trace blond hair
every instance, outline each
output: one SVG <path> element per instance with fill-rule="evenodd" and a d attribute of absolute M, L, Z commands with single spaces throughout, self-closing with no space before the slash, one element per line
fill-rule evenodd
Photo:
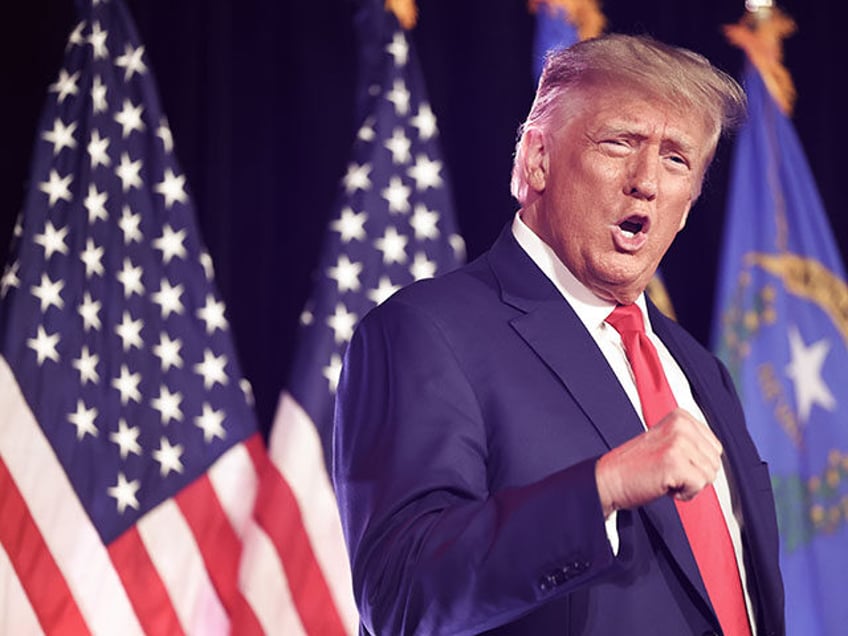
<path fill-rule="evenodd" d="M 736 128 L 745 117 L 746 101 L 744 91 L 734 79 L 711 64 L 705 57 L 686 49 L 665 44 L 650 37 L 612 34 L 582 41 L 566 49 L 554 50 L 548 54 L 533 103 L 527 118 L 519 128 L 511 180 L 511 192 L 520 203 L 524 204 L 528 191 L 524 168 L 523 137 L 528 128 L 537 128 L 548 134 L 560 123 L 556 118 L 569 116 L 561 107 L 568 104 L 568 93 L 598 83 L 634 85 L 683 109 L 693 109 L 701 114 L 714 130 L 713 139 L 708 156 L 712 156 L 721 135 Z"/>

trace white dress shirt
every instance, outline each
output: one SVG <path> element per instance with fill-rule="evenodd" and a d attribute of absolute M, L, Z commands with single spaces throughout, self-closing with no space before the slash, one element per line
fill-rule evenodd
<path fill-rule="evenodd" d="M 594 340 L 612 369 L 645 427 L 640 400 L 633 375 L 619 333 L 605 321 L 616 305 L 598 297 L 579 281 L 559 259 L 551 248 L 522 221 L 519 211 L 515 216 L 512 227 L 513 234 L 520 246 L 550 280 L 575 312 Z M 643 292 L 635 302 L 642 312 L 647 336 L 654 345 L 677 404 L 707 427 L 706 419 L 696 402 L 685 374 L 652 329 Z M 747 589 L 741 539 L 741 509 L 735 505 L 725 466 L 723 464 L 713 485 L 730 534 L 739 570 L 753 636 L 756 636 L 750 597 Z M 607 534 L 614 554 L 618 555 L 619 539 L 616 522 L 618 514 L 614 513 L 606 521 Z"/>

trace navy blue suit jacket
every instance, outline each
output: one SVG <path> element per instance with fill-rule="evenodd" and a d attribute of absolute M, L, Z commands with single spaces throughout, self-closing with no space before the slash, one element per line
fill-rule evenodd
<path fill-rule="evenodd" d="M 365 631 L 376 634 L 610 634 L 719 634 L 719 628 L 671 498 L 662 498 L 636 510 L 618 512 L 620 550 L 614 556 L 607 540 L 594 474 L 596 458 L 643 431 L 638 415 L 597 346 L 567 302 L 520 247 L 507 227 L 489 252 L 455 273 L 408 287 L 371 312 L 359 326 L 350 345 L 338 391 L 334 444 L 334 480 L 352 564 L 355 593 Z M 768 472 L 746 430 L 742 411 L 726 369 L 680 327 L 649 306 L 652 327 L 681 366 L 708 421 L 723 445 L 744 520 L 742 531 L 746 566 L 760 636 L 784 633 L 783 593 L 778 566 L 778 535 Z"/>

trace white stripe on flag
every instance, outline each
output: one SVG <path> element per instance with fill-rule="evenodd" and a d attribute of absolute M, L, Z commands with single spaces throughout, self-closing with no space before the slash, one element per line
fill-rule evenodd
<path fill-rule="evenodd" d="M 248 522 L 251 518 L 258 487 L 258 479 L 255 466 L 245 446 L 241 443 L 233 447 L 220 457 L 207 472 L 211 484 L 227 516 L 237 535 L 241 538 Z"/>
<path fill-rule="evenodd" d="M 5 550 L 0 544 L 0 634 L 4 634 L 24 636 L 35 636 L 42 635 L 43 631 L 16 574 Z"/>
<path fill-rule="evenodd" d="M 6 464 L 29 508 L 30 512 L 67 583 L 89 628 L 96 634 L 141 634 L 142 630 L 107 551 L 80 502 L 54 452 L 33 415 L 5 358 L 0 357 L 0 456 Z"/>
<path fill-rule="evenodd" d="M 240 572 L 240 589 L 253 609 L 265 633 L 269 635 L 292 636 L 305 636 L 306 632 L 300 620 L 297 609 L 294 604 L 279 555 L 269 537 L 252 519 L 246 528 L 243 547 L 243 566 Z"/>
<path fill-rule="evenodd" d="M 189 634 L 202 634 L 210 636 L 229 633 L 229 620 L 209 577 L 202 556 L 189 526 L 175 502 L 170 498 L 152 510 L 137 522 L 138 531 L 150 557 L 164 584 L 183 629 Z"/>
<path fill-rule="evenodd" d="M 358 630 L 359 619 L 353 596 L 349 563 L 334 492 L 326 469 L 322 445 L 317 430 L 310 417 L 287 391 L 283 391 L 280 400 L 271 433 L 269 450 L 271 459 L 292 489 L 302 513 L 304 526 L 310 538 L 317 560 L 334 600 L 341 619 L 350 634 L 355 634 Z"/>

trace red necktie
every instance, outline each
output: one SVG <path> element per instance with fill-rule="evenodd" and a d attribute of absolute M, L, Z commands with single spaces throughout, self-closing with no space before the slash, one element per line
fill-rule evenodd
<path fill-rule="evenodd" d="M 751 635 L 740 577 L 731 540 L 714 488 L 711 483 L 689 502 L 675 500 L 676 506 L 708 593 L 725 634 L 729 636 Z M 655 348 L 646 335 L 641 310 L 635 305 L 618 305 L 606 320 L 620 333 L 627 357 L 632 369 L 646 425 L 651 427 L 676 408 L 677 404 L 666 378 Z"/>

